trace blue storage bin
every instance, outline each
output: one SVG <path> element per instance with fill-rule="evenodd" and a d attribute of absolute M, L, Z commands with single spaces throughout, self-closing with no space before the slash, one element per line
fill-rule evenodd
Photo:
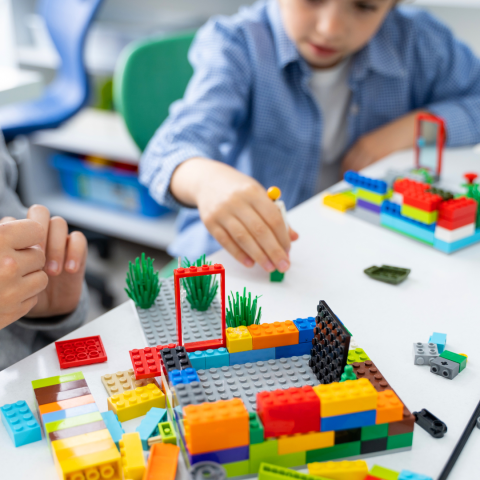
<path fill-rule="evenodd" d="M 62 188 L 69 196 L 88 201 L 92 203 L 132 213 L 136 213 L 151 217 L 157 217 L 165 214 L 171 210 L 157 204 L 149 194 L 147 188 L 139 183 L 136 173 L 126 171 L 107 166 L 92 166 L 77 157 L 64 154 L 54 154 L 51 159 L 51 165 L 59 172 Z"/>

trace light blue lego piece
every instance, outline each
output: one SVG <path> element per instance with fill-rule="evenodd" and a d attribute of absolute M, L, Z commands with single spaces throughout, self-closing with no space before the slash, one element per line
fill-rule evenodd
<path fill-rule="evenodd" d="M 311 342 L 309 343 L 301 343 L 294 345 L 285 346 L 279 347 L 275 347 L 275 358 L 278 359 L 283 358 L 287 358 L 295 356 L 309 355 L 312 348 Z"/>
<path fill-rule="evenodd" d="M 438 351 L 441 354 L 444 350 L 446 345 L 447 335 L 443 333 L 434 332 L 433 335 L 431 335 L 429 339 L 429 343 L 433 343 L 437 345 Z"/>
<path fill-rule="evenodd" d="M 435 238 L 433 247 L 445 253 L 449 254 L 474 244 L 480 242 L 480 228 L 472 236 L 450 243 Z"/>
<path fill-rule="evenodd" d="M 41 440 L 42 438 L 41 430 L 39 424 L 33 415 L 30 409 L 25 401 L 18 401 L 13 404 L 7 404 L 1 407 L 0 410 L 2 421 L 13 443 L 17 447 L 32 443 Z"/>
<path fill-rule="evenodd" d="M 275 347 L 266 349 L 250 350 L 241 352 L 231 353 L 230 356 L 230 366 L 248 363 L 254 363 L 260 361 L 266 361 L 275 359 Z"/>
<path fill-rule="evenodd" d="M 427 476 L 425 475 L 419 474 L 406 470 L 402 470 L 399 475 L 397 480 L 433 480 L 432 477 Z"/>
<path fill-rule="evenodd" d="M 43 425 L 56 421 L 65 419 L 96 412 L 98 411 L 98 406 L 94 403 L 89 404 L 80 406 L 52 412 L 42 415 L 42 421 Z"/>
<path fill-rule="evenodd" d="M 106 426 L 112 438 L 118 449 L 119 449 L 119 441 L 121 440 L 122 436 L 125 432 L 120 423 L 116 414 L 112 411 L 108 411 L 106 412 L 102 412 L 101 415 Z"/>
<path fill-rule="evenodd" d="M 229 351 L 225 348 L 214 349 L 209 349 L 205 351 L 205 369 L 215 368 L 219 368 L 225 366 L 230 366 Z"/>
<path fill-rule="evenodd" d="M 143 451 L 149 451 L 148 440 L 151 437 L 159 434 L 158 428 L 158 424 L 168 419 L 167 410 L 165 409 L 153 407 L 150 410 L 142 420 L 140 425 L 136 428 L 136 432 L 140 433 L 140 438 L 142 442 Z"/>
<path fill-rule="evenodd" d="M 426 243 L 433 246 L 434 242 L 434 231 L 427 229 L 415 224 L 409 222 L 401 218 L 396 217 L 382 212 L 380 215 L 381 225 L 387 227 L 391 228 L 401 233 L 408 235 Z"/>
<path fill-rule="evenodd" d="M 327 417 L 321 417 L 321 432 L 331 431 L 335 431 L 358 428 L 375 425 L 376 419 L 376 410 L 371 410 L 367 411 L 359 412 L 349 414 Z"/>
<path fill-rule="evenodd" d="M 170 383 L 174 386 L 178 384 L 188 384 L 192 382 L 200 382 L 199 378 L 196 372 L 193 368 L 189 368 L 182 370 L 173 370 L 168 373 Z"/>
<path fill-rule="evenodd" d="M 316 325 L 314 317 L 309 317 L 304 319 L 298 318 L 293 321 L 299 331 L 299 343 L 311 343 L 314 336 L 314 332 L 313 331 Z"/>
<path fill-rule="evenodd" d="M 203 351 L 194 351 L 196 352 L 192 352 L 188 353 L 188 357 L 192 366 L 195 370 L 203 370 L 206 368 L 205 365 L 205 352 Z"/>

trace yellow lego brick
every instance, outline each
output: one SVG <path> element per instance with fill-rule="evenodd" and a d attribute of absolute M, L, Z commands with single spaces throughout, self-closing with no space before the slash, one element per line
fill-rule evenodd
<path fill-rule="evenodd" d="M 363 189 L 359 188 L 356 191 L 356 197 L 369 202 L 378 206 L 381 206 L 384 200 L 389 199 L 392 195 L 392 191 L 390 190 L 385 194 L 380 194 Z"/>
<path fill-rule="evenodd" d="M 332 194 L 328 195 L 328 194 L 323 197 L 323 204 L 330 207 L 340 211 L 345 212 L 350 209 L 354 208 L 356 204 L 356 200 L 354 195 L 350 192 L 341 192 L 343 193 Z"/>
<path fill-rule="evenodd" d="M 165 396 L 155 383 L 143 387 L 139 387 L 132 391 L 128 391 L 108 398 L 108 409 L 113 411 L 117 415 L 120 422 L 122 422 L 145 415 L 152 407 L 165 408 Z"/>
<path fill-rule="evenodd" d="M 58 449 L 53 452 L 54 458 L 60 463 L 68 459 L 76 457 L 81 457 L 89 454 L 96 453 L 109 450 L 116 445 L 111 438 L 110 439 L 98 441 L 92 443 L 82 444 L 74 447 L 70 447 L 62 449 Z"/>
<path fill-rule="evenodd" d="M 436 222 L 438 218 L 438 210 L 431 212 L 429 212 L 404 204 L 401 207 L 401 214 L 404 216 L 428 225 L 432 224 Z"/>
<path fill-rule="evenodd" d="M 321 417 L 327 417 L 347 414 L 376 409 L 378 395 L 376 390 L 368 379 L 362 378 L 358 380 L 350 380 L 340 383 L 322 384 L 314 387 L 315 393 L 319 396 L 320 400 Z"/>
<path fill-rule="evenodd" d="M 305 434 L 299 434 L 288 436 L 282 436 L 278 438 L 278 454 L 281 455 L 330 447 L 334 446 L 335 436 L 335 432 L 330 431 L 328 432 L 313 432 Z"/>
<path fill-rule="evenodd" d="M 96 431 L 78 435 L 74 437 L 64 438 L 66 439 L 55 440 L 51 443 L 52 451 L 57 451 L 68 448 L 73 448 L 82 445 L 104 440 L 111 439 L 110 432 L 106 429 Z"/>
<path fill-rule="evenodd" d="M 124 475 L 126 479 L 137 480 L 142 480 L 146 468 L 140 436 L 138 432 L 123 434 L 119 444 L 122 461 Z"/>
<path fill-rule="evenodd" d="M 247 351 L 252 350 L 253 346 L 252 336 L 246 326 L 242 326 L 234 328 L 226 328 L 227 345 L 227 349 L 229 353 L 233 353 Z"/>
<path fill-rule="evenodd" d="M 361 460 L 355 461 L 347 461 L 335 462 L 331 461 L 322 463 L 317 462 L 308 464 L 309 474 L 314 476 L 325 477 L 332 480 L 364 480 L 368 473 L 368 466 L 366 462 Z"/>

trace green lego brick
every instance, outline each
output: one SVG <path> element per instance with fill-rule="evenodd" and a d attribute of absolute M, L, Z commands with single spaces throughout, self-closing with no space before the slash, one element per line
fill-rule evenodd
<path fill-rule="evenodd" d="M 397 435 L 389 436 L 387 440 L 387 450 L 392 450 L 392 449 L 408 447 L 412 446 L 413 440 L 413 432 L 402 434 Z"/>
<path fill-rule="evenodd" d="M 234 462 L 232 463 L 222 464 L 226 471 L 228 478 L 233 477 L 244 475 L 249 475 L 249 460 L 243 460 L 245 461 Z"/>
<path fill-rule="evenodd" d="M 304 465 L 306 464 L 306 452 L 299 452 L 283 455 L 278 455 L 278 440 L 269 439 L 265 441 L 266 442 L 250 445 L 250 457 L 249 474 L 257 473 L 262 462 L 270 463 L 271 464 L 286 467 L 292 467 Z"/>
<path fill-rule="evenodd" d="M 262 463 L 259 470 L 258 475 L 258 480 L 328 480 L 328 479 L 299 472 L 286 468 L 279 466 L 266 463 Z"/>
<path fill-rule="evenodd" d="M 273 282 L 282 282 L 285 274 L 275 270 L 275 271 L 270 273 L 270 281 Z"/>
<path fill-rule="evenodd" d="M 410 269 L 394 267 L 386 265 L 383 265 L 380 267 L 373 266 L 364 270 L 364 273 L 368 275 L 370 278 L 387 283 L 396 285 L 401 283 L 407 278 L 411 271 Z"/>
<path fill-rule="evenodd" d="M 98 412 L 82 415 L 76 417 L 72 417 L 45 424 L 45 430 L 48 437 L 49 433 L 57 431 L 90 423 L 100 421 L 104 421 L 99 411 Z"/>
<path fill-rule="evenodd" d="M 401 473 L 376 465 L 375 464 L 369 472 L 369 475 L 382 480 L 397 480 L 400 474 Z"/>
<path fill-rule="evenodd" d="M 59 376 L 55 376 L 43 379 L 36 380 L 31 382 L 33 390 L 40 388 L 49 386 L 56 385 L 63 383 L 80 380 L 84 380 L 83 372 L 78 372 Z"/>
<path fill-rule="evenodd" d="M 159 433 L 162 439 L 162 443 L 169 443 L 175 445 L 177 444 L 177 441 L 173 425 L 170 421 L 166 421 L 158 424 Z"/>
<path fill-rule="evenodd" d="M 436 222 L 438 218 L 438 211 L 428 212 L 422 210 L 411 206 L 403 204 L 401 207 L 401 214 L 406 217 L 416 220 L 420 222 L 428 225 L 432 224 Z"/>
<path fill-rule="evenodd" d="M 361 441 L 365 441 L 377 439 L 389 436 L 388 435 L 389 423 L 375 425 L 364 427 L 362 427 L 361 432 Z"/>
<path fill-rule="evenodd" d="M 349 350 L 347 360 L 347 364 L 352 364 L 357 362 L 361 363 L 366 361 L 370 359 L 366 353 L 362 348 L 357 348 L 353 350 Z"/>
<path fill-rule="evenodd" d="M 330 447 L 314 450 L 306 451 L 306 463 L 318 462 L 322 462 L 327 461 L 359 455 L 361 454 L 361 444 L 360 440 L 355 442 L 351 442 L 337 445 Z"/>
<path fill-rule="evenodd" d="M 250 444 L 256 444 L 264 442 L 264 428 L 262 423 L 260 419 L 256 413 L 250 411 L 249 415 L 250 435 Z"/>
<path fill-rule="evenodd" d="M 378 206 L 381 206 L 384 200 L 391 198 L 393 192 L 390 190 L 385 194 L 380 194 L 359 188 L 356 188 L 356 196 L 361 199 Z"/>
<path fill-rule="evenodd" d="M 467 358 L 461 355 L 452 352 L 447 350 L 444 350 L 440 355 L 441 358 L 444 358 L 451 361 L 459 364 L 459 372 L 466 368 L 467 360 Z"/>

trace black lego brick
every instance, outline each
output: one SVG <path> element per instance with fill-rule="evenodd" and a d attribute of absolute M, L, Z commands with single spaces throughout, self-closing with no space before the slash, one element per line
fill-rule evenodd
<path fill-rule="evenodd" d="M 167 372 L 171 372 L 173 370 L 183 370 L 187 368 L 192 368 L 187 352 L 183 346 L 178 346 L 174 348 L 165 348 L 161 350 L 161 355 L 164 366 Z"/>
<path fill-rule="evenodd" d="M 381 438 L 364 441 L 361 442 L 361 454 L 366 454 L 378 452 L 387 450 L 387 443 L 388 437 L 383 437 Z"/>

